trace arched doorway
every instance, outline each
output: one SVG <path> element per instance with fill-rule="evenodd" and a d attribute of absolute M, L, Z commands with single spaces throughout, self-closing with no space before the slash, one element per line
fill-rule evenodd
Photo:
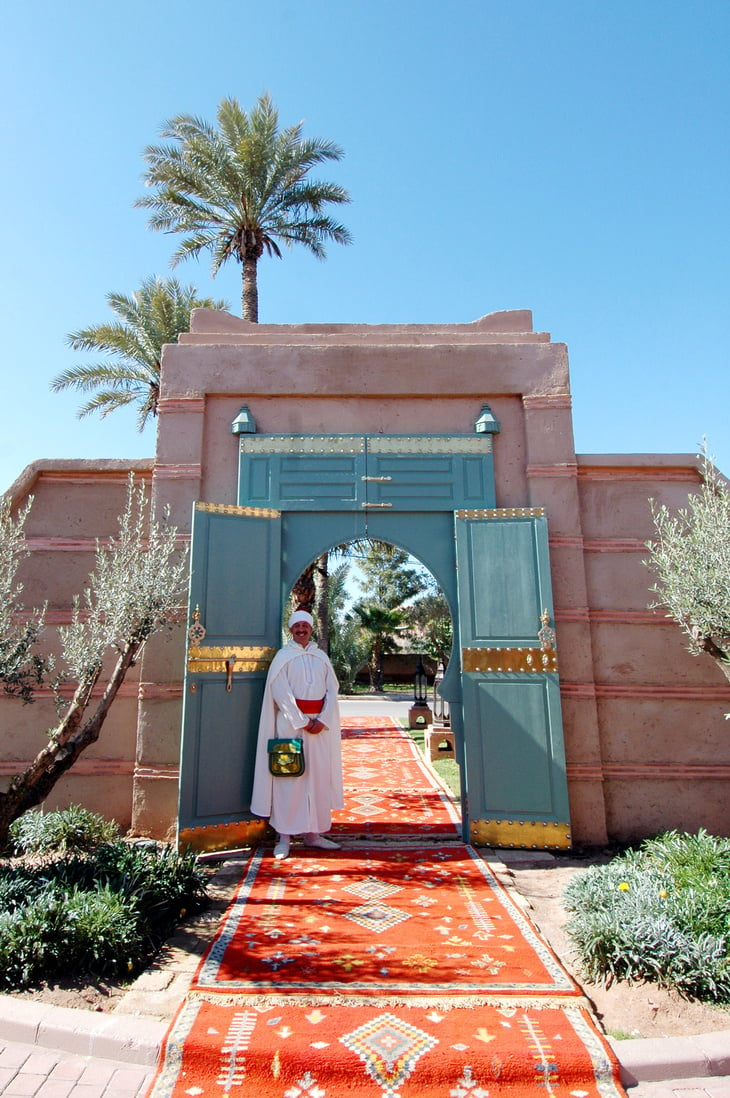
<path fill-rule="evenodd" d="M 262 436 L 241 459 L 238 506 L 197 504 L 194 517 L 190 601 L 191 623 L 184 701 L 179 820 L 179 840 L 200 849 L 231 847 L 260 834 L 263 827 L 248 814 L 257 724 L 267 665 L 279 644 L 282 605 L 305 566 L 333 546 L 367 536 L 399 546 L 423 562 L 443 590 L 455 624 L 452 657 L 441 690 L 450 707 L 453 733 L 462 773 L 463 838 L 488 845 L 563 847 L 570 846 L 567 793 L 545 517 L 536 510 L 495 508 L 491 453 L 474 437 L 410 439 L 332 437 L 296 440 Z"/>

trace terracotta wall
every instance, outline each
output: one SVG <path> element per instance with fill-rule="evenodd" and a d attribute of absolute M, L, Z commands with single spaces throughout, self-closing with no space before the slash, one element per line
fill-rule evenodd
<path fill-rule="evenodd" d="M 19 511 L 32 497 L 32 506 L 25 525 L 29 556 L 20 568 L 19 579 L 23 584 L 22 601 L 27 610 L 47 604 L 44 648 L 53 653 L 58 652 L 57 628 L 70 623 L 74 595 L 82 596 L 95 561 L 96 540 L 115 535 L 125 505 L 129 472 L 150 484 L 152 459 L 145 461 L 38 461 L 29 466 L 6 492 Z M 45 804 L 48 810 L 77 802 L 118 821 L 123 831 L 131 827 L 138 705 L 138 669 L 133 670 L 112 708 L 99 741 L 86 751 L 71 772 L 60 781 Z M 47 742 L 46 732 L 56 723 L 55 701 L 50 689 L 41 689 L 30 706 L 0 695 L 0 781 L 4 784 L 27 764 Z"/>
<path fill-rule="evenodd" d="M 679 629 L 648 609 L 650 576 L 641 562 L 651 530 L 648 496 L 679 506 L 699 482 L 695 459 L 687 456 L 577 456 L 574 449 L 567 348 L 534 331 L 528 310 L 494 314 L 466 325 L 252 325 L 226 314 L 196 310 L 191 332 L 164 352 L 155 460 L 137 465 L 151 479 L 156 503 L 169 505 L 174 523 L 189 533 L 193 501 L 237 502 L 238 445 L 230 424 L 246 403 L 261 433 L 470 433 L 485 401 L 501 423 L 493 451 L 498 507 L 544 507 L 548 517 L 573 835 L 577 844 L 636 838 L 669 827 L 700 827 L 730 835 L 730 760 L 723 712 L 730 710 L 730 688 L 709 658 L 695 659 L 686 652 Z M 183 629 L 148 643 L 139 676 L 118 704 L 111 728 L 57 797 L 108 807 L 137 833 L 168 837 L 174 832 L 185 646 Z M 17 501 L 36 491 L 27 589 L 46 599 L 60 622 L 90 565 L 90 540 L 105 533 L 121 508 L 127 463 L 37 463 L 11 489 Z M 31 707 L 21 718 L 1 701 L 2 763 L 6 772 L 39 741 Z"/>
<path fill-rule="evenodd" d="M 692 831 L 702 827 L 719 834 L 730 834 L 727 782 L 730 777 L 730 747 L 724 713 L 730 710 L 730 686 L 710 657 L 690 655 L 682 631 L 659 610 L 647 609 L 654 597 L 646 590 L 654 580 L 643 562 L 647 557 L 645 543 L 653 534 L 649 497 L 676 510 L 699 485 L 698 463 L 693 456 L 580 456 L 578 470 L 595 674 L 594 686 L 600 720 L 602 764 L 608 831 L 613 838 L 626 839 L 653 834 L 666 827 Z"/>

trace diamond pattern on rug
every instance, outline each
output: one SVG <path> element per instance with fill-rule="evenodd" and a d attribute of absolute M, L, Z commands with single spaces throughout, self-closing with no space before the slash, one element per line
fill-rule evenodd
<path fill-rule="evenodd" d="M 359 906 L 346 913 L 346 917 L 359 925 L 376 933 L 381 933 L 410 918 L 408 914 L 378 902 Z"/>
<path fill-rule="evenodd" d="M 476 850 L 457 842 L 460 814 L 406 733 L 389 720 L 356 718 L 344 732 L 346 806 L 334 825 L 344 839 L 359 834 L 408 835 L 409 845 L 328 851 L 293 846 L 290 858 L 277 863 L 269 850 L 257 850 L 249 860 L 240 888 L 195 976 L 188 997 L 170 1029 L 149 1098 L 343 1098 L 609 1098 L 624 1098 L 617 1061 L 585 1006 L 582 993 Z M 418 845 L 418 834 L 446 841 Z"/>
<path fill-rule="evenodd" d="M 391 718 L 373 717 L 346 717 L 343 721 L 343 738 L 342 742 L 345 807 L 333 814 L 333 830 L 338 838 L 357 835 L 402 835 L 412 839 L 420 835 L 448 835 L 452 837 L 460 834 L 461 820 L 458 804 L 442 784 L 407 731 Z"/>
<path fill-rule="evenodd" d="M 627 1098 L 618 1081 L 618 1064 L 587 1011 L 578 1005 L 532 1007 L 488 1005 L 448 1010 L 385 1006 L 357 1007 L 339 1003 L 327 1007 L 262 1005 L 244 1012 L 246 1032 L 237 1054 L 238 1081 L 226 1092 L 218 1083 L 222 1052 L 236 1014 L 243 1013 L 235 1005 L 189 1000 L 171 1027 L 153 1091 L 153 1098 L 190 1098 L 194 1094 L 234 1098 L 375 1098 L 549 1098 Z"/>
<path fill-rule="evenodd" d="M 412 1073 L 419 1059 L 438 1043 L 437 1039 L 392 1014 L 388 1013 L 376 1017 L 340 1039 L 341 1043 L 356 1054 L 365 1065 L 368 1075 L 383 1088 L 383 1095 L 389 1098 L 398 1098 L 397 1091 Z"/>
<path fill-rule="evenodd" d="M 389 1002 L 405 1002 L 416 995 L 436 1005 L 459 1001 L 482 1002 L 486 996 L 575 995 L 577 987 L 474 848 L 458 844 L 448 847 L 384 847 L 329 851 L 293 847 L 289 858 L 278 863 L 268 851 L 257 851 L 251 858 L 242 885 L 192 986 L 196 994 L 226 993 L 249 997 L 265 994 L 280 1001 L 322 1003 L 334 994 L 365 1000 L 386 996 Z"/>
<path fill-rule="evenodd" d="M 363 899 L 381 899 L 385 896 L 392 895 L 403 890 L 400 886 L 382 881 L 377 880 L 376 878 L 371 877 L 355 884 L 344 886 L 343 891 L 347 893 L 352 893 Z"/>

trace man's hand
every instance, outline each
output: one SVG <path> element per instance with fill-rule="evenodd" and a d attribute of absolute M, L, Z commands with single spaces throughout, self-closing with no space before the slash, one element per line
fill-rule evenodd
<path fill-rule="evenodd" d="M 325 727 L 323 723 L 315 717 L 310 719 L 310 720 L 305 730 L 311 734 L 317 734 Z"/>

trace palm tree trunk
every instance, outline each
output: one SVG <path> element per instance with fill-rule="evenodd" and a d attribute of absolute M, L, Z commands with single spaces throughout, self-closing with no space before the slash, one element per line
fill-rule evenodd
<path fill-rule="evenodd" d="M 242 315 L 245 320 L 258 323 L 258 299 L 257 276 L 257 261 L 255 257 L 247 257 L 243 259 L 242 280 Z"/>
<path fill-rule="evenodd" d="M 315 561 L 308 565 L 295 583 L 292 589 L 292 601 L 295 609 L 304 609 L 310 613 L 313 613 L 316 597 L 316 590 L 315 573 L 317 562 Z"/>
<path fill-rule="evenodd" d="M 316 608 L 317 628 L 317 642 L 320 648 L 329 654 L 329 611 L 328 588 L 328 553 L 324 553 L 316 562 L 315 581 L 317 592 Z"/>

